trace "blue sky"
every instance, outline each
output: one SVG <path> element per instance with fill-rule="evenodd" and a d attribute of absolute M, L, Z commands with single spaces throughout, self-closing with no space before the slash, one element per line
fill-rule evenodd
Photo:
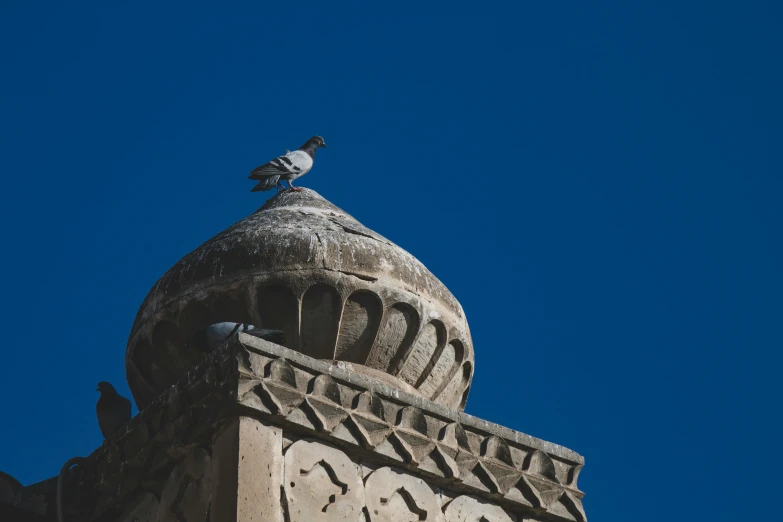
<path fill-rule="evenodd" d="M 780 372 L 783 344 L 783 160 L 783 10 L 778 2 L 685 1 L 445 3 L 232 2 L 227 6 L 194 2 L 7 2 L 0 3 L 0 153 L 4 171 L 0 207 L 4 246 L 0 269 L 5 276 L 0 312 L 6 323 L 0 369 L 0 469 L 27 483 L 51 477 L 70 456 L 88 454 L 103 441 L 94 418 L 95 383 L 108 379 L 127 395 L 123 363 L 125 344 L 137 308 L 158 277 L 188 251 L 262 205 L 268 193 L 249 193 L 248 170 L 319 133 L 330 147 L 320 152 L 314 170 L 300 181 L 415 255 L 452 290 L 466 310 L 476 350 L 476 371 L 467 412 L 572 448 L 587 458 L 580 482 L 589 519 L 603 521 L 702 520 L 773 519 L 779 515 L 781 416 Z"/>

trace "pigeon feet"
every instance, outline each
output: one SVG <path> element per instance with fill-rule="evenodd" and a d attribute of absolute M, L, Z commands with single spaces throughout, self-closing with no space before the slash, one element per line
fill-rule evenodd
<path fill-rule="evenodd" d="M 289 191 L 298 192 L 302 191 L 302 189 L 298 187 L 289 187 L 291 188 L 287 189 Z"/>

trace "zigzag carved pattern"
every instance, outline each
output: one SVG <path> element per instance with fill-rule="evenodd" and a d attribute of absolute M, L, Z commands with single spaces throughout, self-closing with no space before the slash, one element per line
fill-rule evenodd
<path fill-rule="evenodd" d="M 396 422 L 387 421 L 387 415 L 396 405 L 366 390 L 358 392 L 347 387 L 325 374 L 311 375 L 309 390 L 296 384 L 295 369 L 283 359 L 274 359 L 269 364 L 266 375 L 254 389 L 263 391 L 267 402 L 274 406 L 272 416 L 311 430 L 317 434 L 357 446 L 410 469 L 438 476 L 445 480 L 458 482 L 481 493 L 500 496 L 509 501 L 530 508 L 546 511 L 550 516 L 578 522 L 585 522 L 581 501 L 582 493 L 576 488 L 573 479 L 578 471 L 569 468 L 564 478 L 567 485 L 561 484 L 554 461 L 550 456 L 539 450 L 527 449 L 521 462 L 515 462 L 509 443 L 498 436 L 483 436 L 473 431 L 469 432 L 457 422 L 446 423 L 434 437 L 429 432 L 431 420 L 422 410 L 410 405 L 397 409 Z M 252 403 L 242 399 L 243 404 L 253 407 Z M 342 399 L 353 393 L 352 399 Z"/>

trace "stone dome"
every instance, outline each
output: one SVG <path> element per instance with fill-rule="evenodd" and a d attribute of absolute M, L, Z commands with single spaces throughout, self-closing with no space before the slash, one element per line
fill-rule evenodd
<path fill-rule="evenodd" d="M 129 385 L 140 409 L 152 401 L 203 358 L 208 350 L 195 333 L 212 323 L 224 321 L 244 322 L 265 328 L 280 329 L 286 333 L 285 346 L 315 358 L 345 362 L 353 370 L 386 380 L 399 388 L 452 408 L 464 409 L 473 373 L 474 351 L 463 308 L 443 284 L 409 253 L 366 227 L 310 189 L 279 193 L 253 214 L 213 237 L 174 265 L 153 287 L 141 305 L 130 334 L 126 352 L 126 368 Z"/>

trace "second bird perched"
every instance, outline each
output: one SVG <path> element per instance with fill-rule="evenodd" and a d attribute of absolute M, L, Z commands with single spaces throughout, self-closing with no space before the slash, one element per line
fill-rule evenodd
<path fill-rule="evenodd" d="M 319 136 L 314 136 L 298 149 L 287 153 L 274 159 L 269 162 L 254 169 L 249 176 L 249 179 L 258 180 L 258 184 L 252 188 L 251 192 L 268 190 L 274 187 L 285 188 L 281 181 L 288 181 L 288 190 L 297 191 L 302 190 L 293 186 L 291 182 L 307 173 L 312 169 L 316 150 L 320 147 L 326 148 L 323 138 Z"/>
<path fill-rule="evenodd" d="M 97 403 L 96 408 L 97 417 L 100 429 L 106 440 L 111 440 L 117 431 L 131 419 L 131 404 L 129 400 L 119 395 L 111 384 L 107 382 L 100 382 L 97 387 L 97 391 L 102 393 Z"/>

